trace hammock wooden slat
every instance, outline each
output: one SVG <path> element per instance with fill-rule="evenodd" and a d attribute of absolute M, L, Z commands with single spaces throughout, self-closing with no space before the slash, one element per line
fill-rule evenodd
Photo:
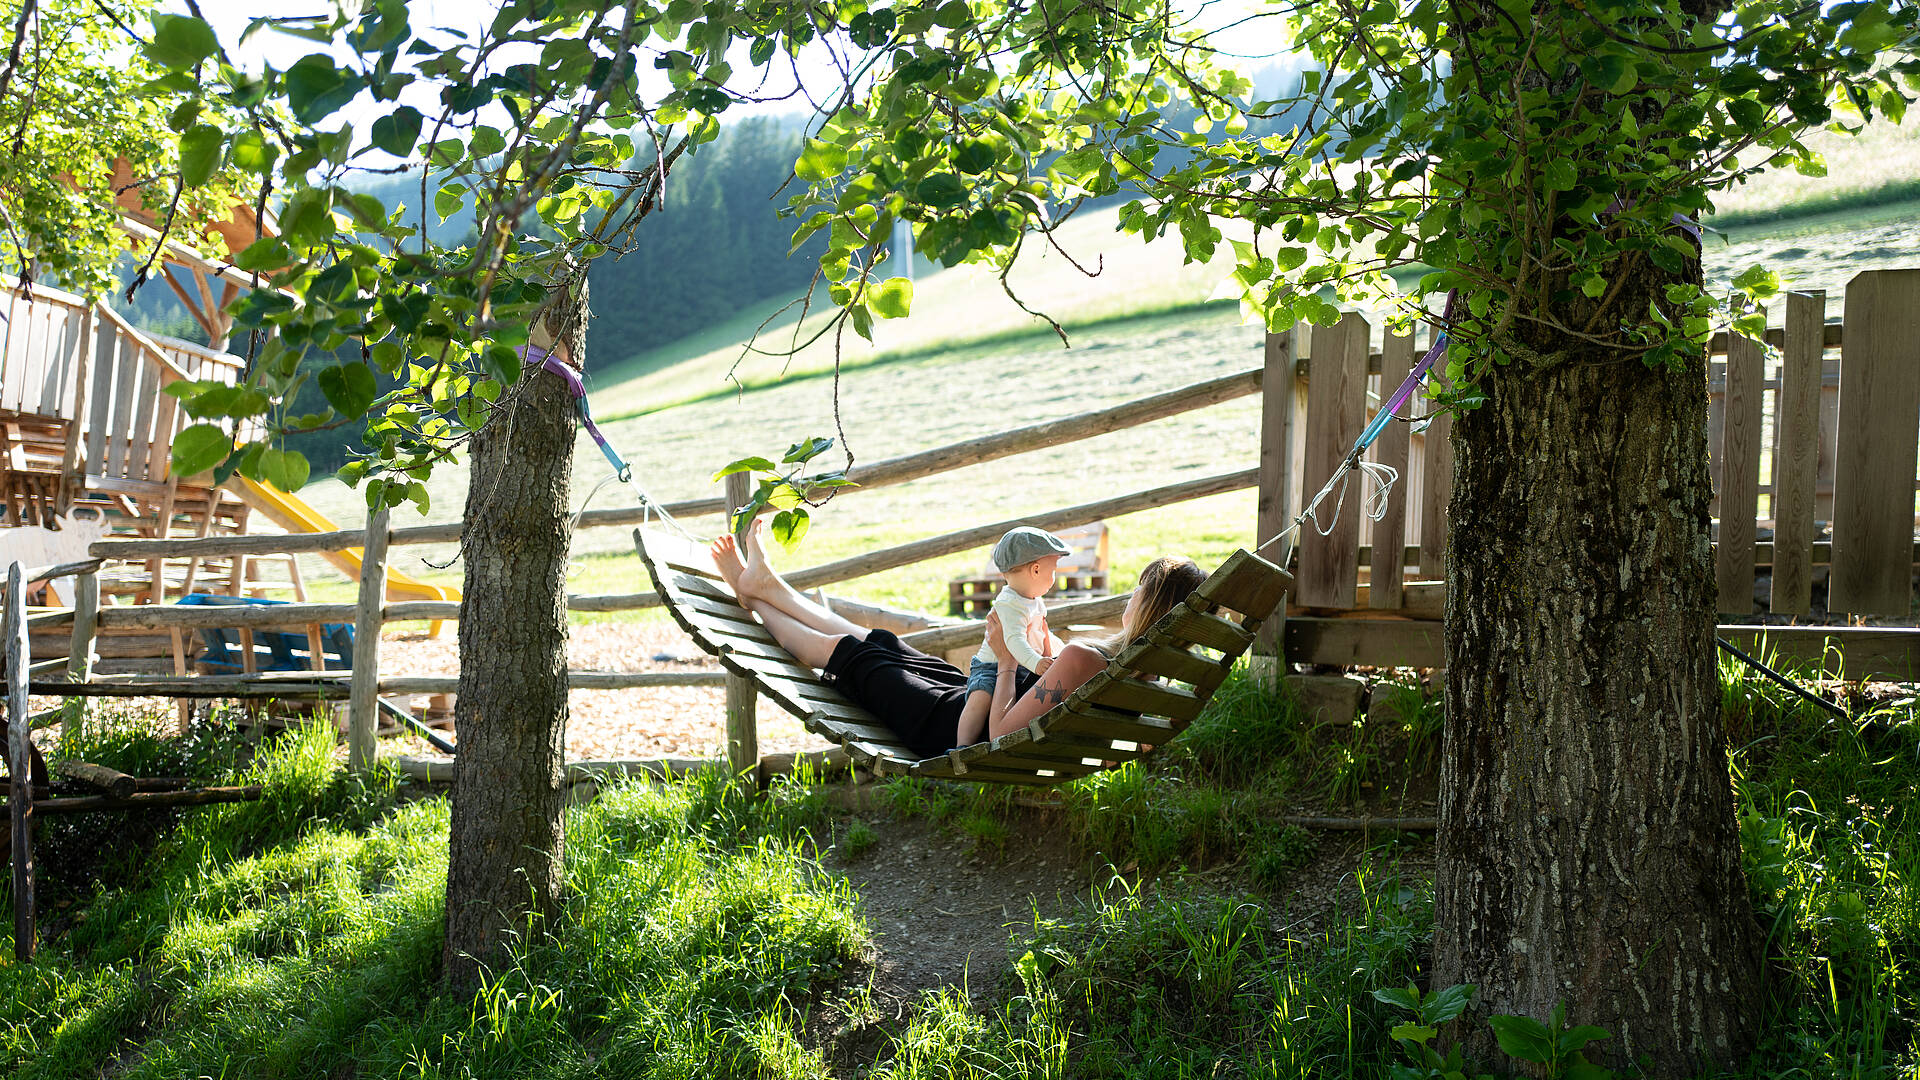
<path fill-rule="evenodd" d="M 1136 759 L 1180 733 L 1196 717 L 1242 653 L 1254 642 L 1259 625 L 1283 602 L 1293 580 L 1285 571 L 1244 550 L 1234 553 L 1182 602 L 1063 702 L 1021 730 L 925 759 L 908 750 L 887 726 L 794 659 L 729 591 L 704 547 L 659 529 L 635 530 L 635 544 L 669 613 L 698 644 L 734 673 L 750 679 L 768 699 L 799 718 L 808 729 L 842 746 L 856 763 L 884 775 L 910 775 L 1002 784 L 1043 785 L 1058 783 Z"/>

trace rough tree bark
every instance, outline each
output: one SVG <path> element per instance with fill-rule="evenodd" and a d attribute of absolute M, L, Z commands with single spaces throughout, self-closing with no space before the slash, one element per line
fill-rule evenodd
<path fill-rule="evenodd" d="M 1456 419 L 1446 626 L 1448 661 L 1436 890 L 1435 985 L 1476 984 L 1481 993 L 1466 1029 L 1470 1054 L 1497 1061 L 1486 1015 L 1519 1014 L 1543 1020 L 1563 1001 L 1573 1022 L 1605 1027 L 1613 1037 L 1588 1049 L 1589 1058 L 1623 1064 L 1649 1054 L 1652 1076 L 1692 1076 L 1705 1063 L 1731 1064 L 1752 1047 L 1762 972 L 1757 931 L 1742 873 L 1714 664 L 1714 609 L 1703 361 L 1676 372 L 1649 370 L 1636 359 L 1536 331 L 1516 345 L 1523 359 L 1489 373 L 1486 404 Z M 1641 264 L 1629 269 L 1617 310 L 1641 312 L 1673 277 Z M 1591 309 L 1550 311 L 1565 325 L 1583 325 Z"/>
<path fill-rule="evenodd" d="M 573 401 L 563 381 L 549 372 L 532 371 L 524 375 L 512 403 L 477 434 L 470 449 L 471 476 L 462 539 L 465 578 L 459 630 L 460 680 L 455 716 L 459 742 L 453 793 L 442 977 L 450 987 L 472 987 L 510 941 L 540 935 L 558 911 L 563 877 L 564 744 L 567 715 L 565 569 L 570 543 L 569 482 L 576 430 Z M 576 365 L 584 361 L 586 293 L 582 282 L 575 302 L 556 306 L 531 337 L 536 346 L 558 341 Z"/>

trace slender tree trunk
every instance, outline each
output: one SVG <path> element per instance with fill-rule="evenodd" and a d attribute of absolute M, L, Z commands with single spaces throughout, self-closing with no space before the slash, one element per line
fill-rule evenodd
<path fill-rule="evenodd" d="M 443 973 L 448 986 L 469 987 L 502 957 L 506 944 L 542 935 L 559 909 L 563 873 L 564 747 L 568 710 L 564 573 L 570 544 L 569 481 L 576 429 L 573 401 L 562 379 L 546 371 L 524 374 L 513 402 L 474 438 L 462 544 L 466 572 L 459 630 L 460 682 L 455 714 L 459 748 L 454 778 Z M 565 342 L 576 365 L 584 360 L 585 285 L 576 309 L 555 311 L 557 327 L 535 328 L 533 343 Z"/>
<path fill-rule="evenodd" d="M 1488 374 L 1485 405 L 1456 419 L 1447 623 L 1448 666 L 1436 890 L 1435 985 L 1475 984 L 1481 992 L 1465 1030 L 1471 1056 L 1499 1061 L 1485 1016 L 1512 1013 L 1542 1020 L 1564 1002 L 1572 1022 L 1606 1027 L 1613 1037 L 1588 1048 L 1589 1059 L 1624 1064 L 1649 1054 L 1651 1076 L 1692 1076 L 1706 1063 L 1732 1064 L 1753 1045 L 1762 977 L 1757 931 L 1742 873 L 1714 664 L 1705 373 L 1698 361 L 1679 371 L 1651 371 L 1632 356 L 1575 347 L 1541 332 L 1516 350 L 1533 354 Z M 1641 311 L 1671 278 L 1643 267 L 1618 302 Z M 1562 312 L 1561 321 L 1578 326 L 1587 312 Z"/>

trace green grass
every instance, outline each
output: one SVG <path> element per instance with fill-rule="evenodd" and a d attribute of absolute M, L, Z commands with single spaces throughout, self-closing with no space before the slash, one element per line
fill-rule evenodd
<path fill-rule="evenodd" d="M 444 995 L 435 982 L 442 932 L 448 809 L 445 798 L 399 801 L 393 773 L 380 772 L 368 783 L 346 779 L 334 760 L 332 732 L 310 727 L 273 741 L 235 778 L 266 783 L 266 800 L 187 812 L 135 875 L 93 898 L 32 966 L 0 967 L 0 1066 L 15 1077 L 129 1076 L 558 1076 L 813 1075 L 799 1026 L 805 1006 L 857 967 L 866 936 L 844 887 L 822 880 L 795 840 L 818 817 L 818 795 L 798 790 L 748 804 L 721 777 L 703 776 L 673 786 L 614 786 L 592 805 L 569 813 L 566 915 L 555 941 L 522 950 L 475 995 Z"/>
<path fill-rule="evenodd" d="M 210 728 L 183 742 L 157 735 L 168 715 L 99 723 L 62 752 L 126 768 L 266 784 L 263 801 L 176 811 L 138 827 L 49 818 L 42 826 L 43 948 L 35 966 L 0 965 L 0 1068 L 17 1077 L 337 1076 L 818 1076 L 951 1077 L 1283 1075 L 1383 1077 L 1406 1057 L 1390 1035 L 1403 1016 L 1373 992 L 1428 983 L 1432 906 L 1425 878 L 1401 863 L 1402 839 L 1312 835 L 1273 821 L 1280 806 L 1343 799 L 1332 762 L 1367 755 L 1380 790 L 1432 772 L 1433 704 L 1418 690 L 1382 691 L 1363 725 L 1315 728 L 1287 701 L 1236 675 L 1187 734 L 1148 760 L 1067 786 L 1063 812 L 1098 885 L 1079 907 L 1011 930 L 1012 976 L 980 1000 L 936 987 L 897 1022 L 876 1012 L 868 985 L 869 936 L 853 889 L 813 861 L 814 837 L 851 859 L 889 842 L 887 826 L 836 819 L 807 777 L 749 801 L 714 773 L 670 784 L 616 785 L 568 815 L 566 912 L 552 941 L 519 950 L 475 995 L 445 995 L 437 985 L 447 838 L 447 800 L 417 795 L 388 770 L 354 780 L 341 771 L 330 732 L 309 727 L 257 745 Z M 1920 1066 L 1920 839 L 1920 701 L 1892 700 L 1843 725 L 1731 665 L 1721 672 L 1746 870 L 1765 933 L 1771 979 L 1754 988 L 1768 1037 L 1743 1076 L 1895 1080 Z M 972 837 L 988 859 L 1028 812 L 1008 792 L 913 780 L 881 789 L 892 808 Z M 1290 886 L 1307 870 L 1342 882 L 1334 908 L 1303 927 Z"/>

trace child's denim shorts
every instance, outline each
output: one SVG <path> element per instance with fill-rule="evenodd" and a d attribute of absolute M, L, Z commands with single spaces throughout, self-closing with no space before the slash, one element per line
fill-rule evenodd
<path fill-rule="evenodd" d="M 998 663 L 976 659 L 971 659 L 967 683 L 967 690 L 969 694 L 979 690 L 990 694 L 994 692 L 998 671 Z"/>

